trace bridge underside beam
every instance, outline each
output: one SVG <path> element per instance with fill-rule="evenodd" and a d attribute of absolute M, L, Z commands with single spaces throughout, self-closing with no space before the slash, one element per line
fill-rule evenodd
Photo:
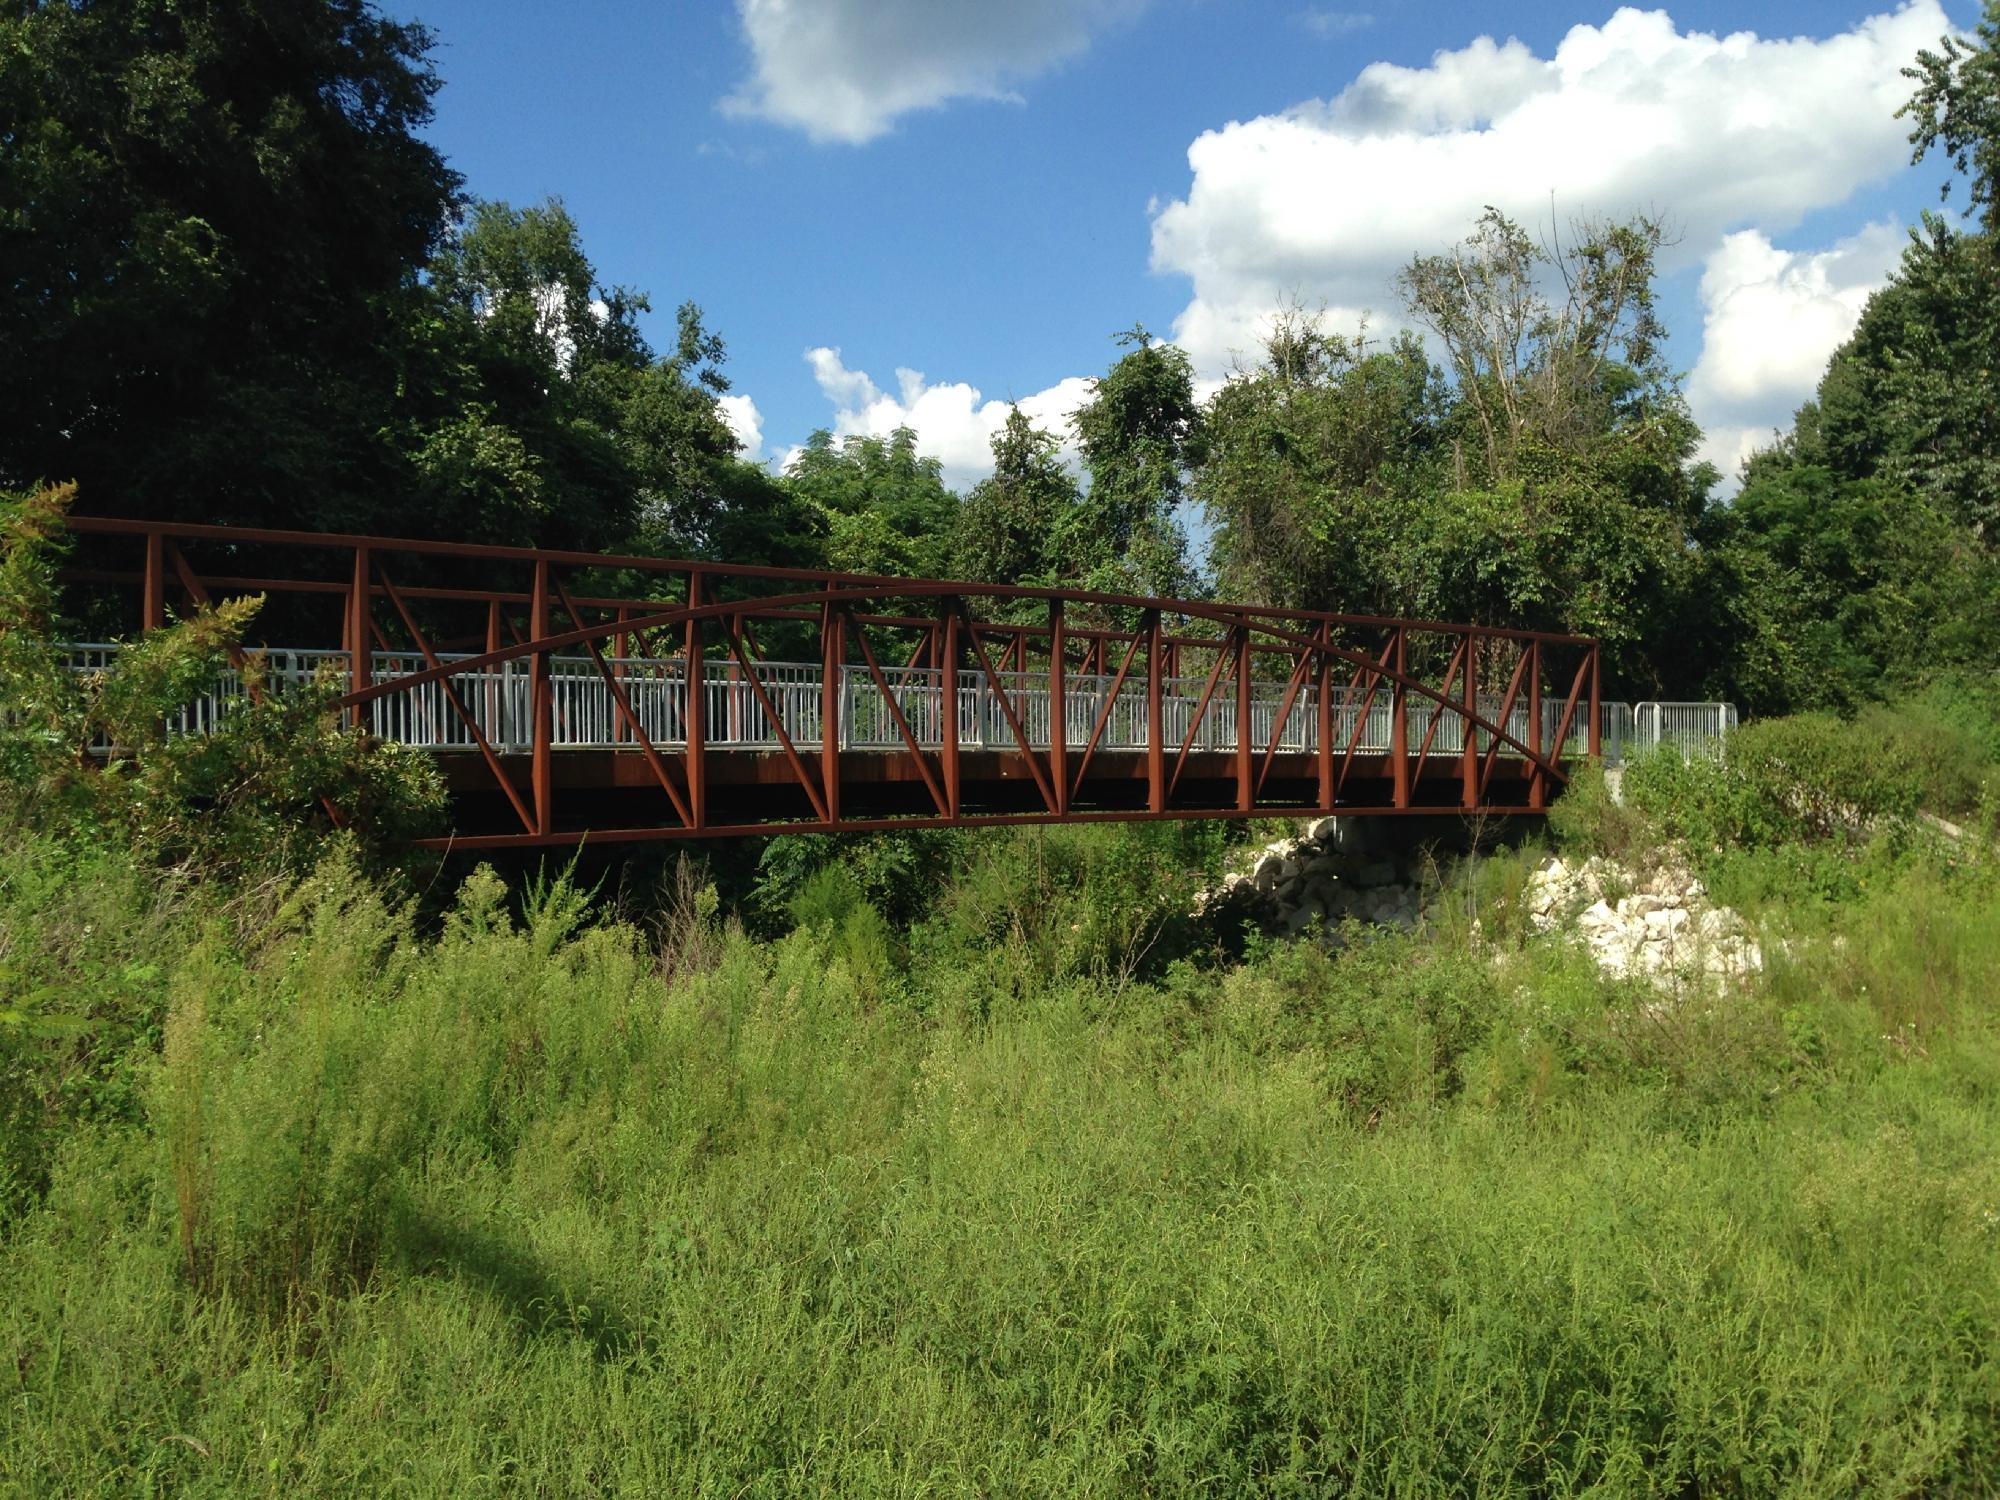
<path fill-rule="evenodd" d="M 440 758 L 454 802 L 454 835 L 424 842 L 438 848 L 550 847 L 578 843 L 1053 822 L 1317 815 L 1408 816 L 1465 815 L 1458 765 L 1432 761 L 1409 778 L 1405 800 L 1398 804 L 1395 758 L 1385 754 L 1354 756 L 1339 799 L 1323 801 L 1317 754 L 1278 752 L 1250 808 L 1241 806 L 1235 751 L 1191 753 L 1170 807 L 1151 810 L 1148 758 L 1143 750 L 1099 753 L 1062 815 L 1049 812 L 1041 787 L 1020 751 L 967 750 L 959 756 L 959 815 L 940 814 L 918 758 L 906 751 L 848 751 L 838 754 L 839 817 L 825 818 L 802 789 L 794 768 L 784 755 L 713 751 L 703 757 L 710 818 L 697 830 L 680 821 L 643 757 L 627 752 L 572 752 L 554 758 L 554 792 L 563 814 L 553 829 L 528 835 L 508 820 L 508 805 L 477 758 L 458 754 Z M 1507 816 L 1532 814 L 1532 766 L 1516 761 L 1498 766 L 1476 815 Z M 501 756 L 502 767 L 523 782 L 530 775 L 530 756 Z M 799 752 L 810 777 L 824 774 L 817 752 Z"/>

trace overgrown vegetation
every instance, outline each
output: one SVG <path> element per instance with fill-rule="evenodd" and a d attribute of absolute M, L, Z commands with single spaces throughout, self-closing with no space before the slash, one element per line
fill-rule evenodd
<path fill-rule="evenodd" d="M 336 830 L 345 830 L 369 865 L 379 867 L 399 841 L 429 831 L 444 805 L 442 777 L 426 755 L 395 744 L 375 742 L 331 711 L 344 686 L 335 675 L 284 693 L 263 693 L 264 658 L 241 643 L 262 602 L 256 597 L 226 601 L 117 650 L 101 670 L 72 671 L 53 644 L 67 634 L 59 617 L 56 574 L 66 546 L 61 522 L 75 494 L 68 486 L 0 497 L 0 782 L 7 790 L 0 826 L 29 825 L 132 846 L 160 865 L 184 865 L 214 880 L 301 870 L 314 864 Z M 246 696 L 205 733 L 175 732 L 176 721 L 227 672 L 241 674 Z"/>
<path fill-rule="evenodd" d="M 639 335 L 640 293 L 601 285 L 565 212 L 475 203 L 417 132 L 436 86 L 426 34 L 351 0 L 213 9 L 29 4 L 0 19 L 1 252 L 0 409 L 0 646 L 0 1490 L 25 1494 L 706 1493 L 1975 1495 L 2000 1492 L 2000 687 L 1996 687 L 1994 128 L 2000 12 L 1914 69 L 1913 136 L 1965 176 L 1978 227 L 1928 224 L 1793 428 L 1723 504 L 1663 355 L 1651 297 L 1658 222 L 1597 223 L 1546 246 L 1495 212 L 1456 250 L 1413 259 L 1402 287 L 1450 356 L 1336 336 L 1300 309 L 1277 321 L 1265 360 L 1198 404 L 1186 355 L 1135 328 L 1076 420 L 1084 477 L 1017 411 L 995 443 L 996 472 L 961 502 L 909 435 L 810 442 L 784 477 L 741 463 L 720 412 L 723 346 L 688 305 L 664 354 Z M 1180 517 L 1191 500 L 1215 523 L 1219 585 L 1240 595 L 1591 631 L 1628 687 L 1726 695 L 1763 710 L 1714 757 L 1662 753 L 1571 786 L 1546 833 L 1565 855 L 1689 864 L 1757 929 L 1760 971 L 1678 988 L 1612 978 L 1524 906 L 1539 848 L 1474 835 L 1417 931 L 1277 942 L 1204 903 L 1228 855 L 1221 826 L 1188 823 L 774 839 L 619 877 L 410 863 L 398 852 L 441 803 L 433 769 L 340 723 L 331 686 L 244 699 L 210 734 L 168 729 L 223 673 L 258 680 L 254 598 L 194 612 L 86 674 L 63 665 L 62 516 L 77 494 L 97 509 L 246 522 L 403 530 L 408 517 L 493 538 L 1120 588 L 1195 588 Z"/>
<path fill-rule="evenodd" d="M 12 827 L 0 866 L 0 968 L 9 996 L 48 995 L 41 1025 L 4 1024 L 4 1351 L 16 1385 L 0 1435 L 0 1476 L 26 1492 L 432 1489 L 888 1490 L 1453 1491 L 1980 1492 L 2000 1483 L 1992 1282 L 2000 1270 L 1999 878 L 1993 861 L 1911 853 L 1871 834 L 1844 855 L 1874 878 L 1827 913 L 1797 881 L 1764 905 L 1769 971 L 1745 988 L 1679 1004 L 1603 978 L 1577 951 L 1501 923 L 1513 855 L 1463 868 L 1457 895 L 1489 937 L 1452 918 L 1329 953 L 1310 942 L 1265 944 L 1225 961 L 1184 900 L 1220 851 L 1151 829 L 1024 830 L 965 840 L 929 914 L 909 925 L 882 917 L 863 871 L 834 849 L 791 888 L 787 934 L 759 941 L 696 883 L 655 936 L 609 918 L 560 877 L 517 890 L 477 869 L 434 916 L 363 877 L 339 848 L 306 876 L 248 887 L 157 881 L 127 853 Z"/>
<path fill-rule="evenodd" d="M 198 743 L 160 735 L 162 707 L 227 668 L 232 610 L 150 636 L 102 681 L 50 677 L 28 628 L 0 633 L 11 684 L 0 887 L 0 1342 L 16 1385 L 0 1428 L 0 1482 L 30 1493 L 420 1490 L 1021 1491 L 1981 1492 L 2000 1484 L 2000 1324 L 1988 1293 L 2000 1266 L 2000 880 L 1992 697 L 1951 684 L 1851 725 L 1812 714 L 1748 726 L 1716 757 L 1654 756 L 1627 769 L 1622 802 L 1589 775 L 1558 804 L 1553 836 L 1569 852 L 1690 860 L 1758 925 L 1767 962 L 1754 978 L 1676 992 L 1606 978 L 1581 950 L 1523 920 L 1529 848 L 1458 863 L 1421 930 L 1280 943 L 1199 912 L 1226 855 L 1220 825 L 1174 823 L 778 840 L 725 893 L 689 859 L 618 908 L 565 872 L 508 883 L 488 867 L 408 884 L 355 837 L 300 816 L 303 791 L 271 765 L 368 766 L 379 754 L 325 714 L 260 711 Z M 4 566 L 31 598 L 58 496 L 15 505 Z M 121 724 L 149 753 L 86 766 L 77 747 Z"/>

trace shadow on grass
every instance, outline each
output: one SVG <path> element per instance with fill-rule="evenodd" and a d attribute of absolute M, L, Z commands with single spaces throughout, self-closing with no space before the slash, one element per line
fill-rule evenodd
<path fill-rule="evenodd" d="M 561 1333 L 587 1343 L 598 1360 L 626 1363 L 644 1355 L 645 1335 L 612 1309 L 593 1306 L 577 1297 L 575 1288 L 550 1271 L 537 1255 L 501 1232 L 447 1220 L 407 1207 L 398 1218 L 396 1241 L 400 1264 L 407 1273 L 452 1278 L 487 1295 L 504 1311 L 522 1342 Z"/>

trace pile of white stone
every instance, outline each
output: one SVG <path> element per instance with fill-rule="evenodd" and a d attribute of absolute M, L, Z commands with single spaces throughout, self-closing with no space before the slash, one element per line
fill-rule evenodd
<path fill-rule="evenodd" d="M 1552 857 L 1531 875 L 1525 897 L 1529 919 L 1536 931 L 1571 930 L 1584 942 L 1603 971 L 1618 977 L 1638 976 L 1666 987 L 1685 980 L 1742 978 L 1763 967 L 1758 944 L 1739 915 L 1730 908 L 1709 904 L 1703 883 L 1684 867 L 1669 861 L 1642 873 L 1600 857 L 1573 866 Z"/>
<path fill-rule="evenodd" d="M 1214 904 L 1241 903 L 1285 935 L 1300 935 L 1317 924 L 1329 941 L 1337 941 L 1339 924 L 1347 919 L 1408 930 L 1421 917 L 1421 872 L 1414 854 L 1384 849 L 1367 819 L 1328 817 L 1312 823 L 1300 838 L 1271 842 L 1255 855 L 1248 869 L 1227 875 L 1210 898 Z"/>

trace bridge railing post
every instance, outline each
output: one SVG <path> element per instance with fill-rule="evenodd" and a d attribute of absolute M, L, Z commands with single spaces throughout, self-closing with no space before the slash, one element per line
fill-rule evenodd
<path fill-rule="evenodd" d="M 348 598 L 347 634 L 348 638 L 350 692 L 359 694 L 371 685 L 372 671 L 370 616 L 371 568 L 369 550 L 366 546 L 355 546 L 353 556 L 353 572 Z M 369 717 L 367 706 L 356 704 L 351 711 L 351 722 L 355 728 L 363 728 Z"/>
<path fill-rule="evenodd" d="M 1461 759 L 1461 801 L 1463 809 L 1472 810 L 1479 804 L 1479 750 L 1476 724 L 1478 680 L 1478 636 L 1469 628 L 1465 633 L 1461 691 L 1462 748 Z"/>
<path fill-rule="evenodd" d="M 1589 713 L 1587 729 L 1587 754 L 1592 761 L 1602 761 L 1601 728 L 1602 706 L 1600 647 L 1594 641 L 1589 648 L 1588 672 L 1589 676 Z"/>
<path fill-rule="evenodd" d="M 1407 670 L 1407 636 L 1404 627 L 1397 626 L 1394 635 L 1393 660 L 1397 678 L 1392 682 L 1390 752 L 1392 776 L 1393 806 L 1403 810 L 1411 805 L 1407 737 L 1407 702 L 1405 686 L 1401 678 Z"/>
<path fill-rule="evenodd" d="M 535 561 L 530 606 L 530 639 L 537 647 L 531 658 L 531 776 L 534 814 L 538 833 L 545 836 L 553 832 L 553 784 L 552 753 L 554 708 L 549 652 L 540 645 L 549 635 L 549 565 L 545 557 Z"/>
<path fill-rule="evenodd" d="M 1237 720 L 1234 753 L 1237 810 L 1243 814 L 1251 811 L 1254 795 L 1252 779 L 1253 739 L 1253 721 L 1251 632 L 1247 619 L 1235 631 L 1236 716 Z"/>
<path fill-rule="evenodd" d="M 1066 683 L 1066 645 L 1063 602 L 1060 598 L 1050 599 L 1048 608 L 1050 653 L 1048 721 L 1049 725 L 1049 769 L 1055 795 L 1057 816 L 1066 816 L 1069 809 L 1069 788 L 1067 768 Z"/>
<path fill-rule="evenodd" d="M 1146 745 L 1149 811 L 1155 815 L 1165 811 L 1164 715 L 1164 660 L 1162 618 L 1158 608 L 1145 611 L 1144 627 L 1147 636 L 1148 666 L 1147 704 L 1148 720 Z"/>
<path fill-rule="evenodd" d="M 165 535 L 159 530 L 148 531 L 145 540 L 142 610 L 142 628 L 148 632 L 165 627 Z"/>
<path fill-rule="evenodd" d="M 1546 804 L 1546 787 L 1540 759 L 1543 752 L 1542 654 L 1541 641 L 1537 639 L 1530 643 L 1529 676 L 1527 691 L 1529 702 L 1529 748 L 1534 759 L 1531 764 L 1529 783 L 1529 806 L 1540 811 Z"/>
<path fill-rule="evenodd" d="M 945 611 L 938 665 L 940 685 L 941 731 L 941 764 L 944 776 L 949 821 L 957 821 L 961 810 L 961 784 L 959 754 L 959 728 L 958 682 L 960 653 L 959 602 L 955 597 L 942 600 Z"/>
<path fill-rule="evenodd" d="M 1334 810 L 1335 788 L 1333 753 L 1334 721 L 1331 687 L 1331 624 L 1322 623 L 1319 633 L 1320 649 L 1318 654 L 1316 677 L 1317 707 L 1317 770 L 1319 810 L 1329 814 Z"/>
<path fill-rule="evenodd" d="M 830 599 L 822 606 L 821 765 L 823 794 L 829 823 L 838 823 L 840 816 L 840 754 L 844 656 L 844 615 Z M 829 577 L 827 586 L 831 590 L 834 581 Z"/>
<path fill-rule="evenodd" d="M 630 673 L 626 663 L 631 654 L 630 633 L 622 629 L 613 636 L 613 658 L 610 674 L 622 684 Z M 629 720 L 622 703 L 614 698 L 612 705 L 612 741 L 621 743 L 635 739 L 637 726 Z M 622 627 L 630 619 L 630 611 L 621 605 L 616 611 L 616 619 Z M 630 690 L 626 688 L 626 695 L 630 697 Z"/>
<path fill-rule="evenodd" d="M 683 725 L 686 750 L 686 776 L 692 827 L 699 829 L 705 824 L 706 752 L 706 700 L 703 657 L 703 634 L 700 622 L 691 618 L 686 625 L 684 657 L 684 690 Z M 691 569 L 688 579 L 688 606 L 692 611 L 703 604 L 702 573 Z"/>

